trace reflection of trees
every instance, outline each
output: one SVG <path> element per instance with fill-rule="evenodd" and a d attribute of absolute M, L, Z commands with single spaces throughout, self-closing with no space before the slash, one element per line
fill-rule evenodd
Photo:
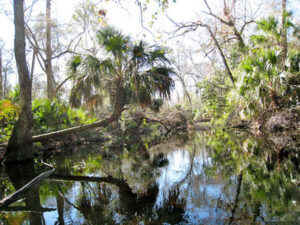
<path fill-rule="evenodd" d="M 141 194 L 135 194 L 124 179 L 118 179 L 110 176 L 106 177 L 71 176 L 63 175 L 53 175 L 49 178 L 68 181 L 80 182 L 80 188 L 76 198 L 75 207 L 85 219 L 85 224 L 99 224 L 104 223 L 113 224 L 115 223 L 113 215 L 119 214 L 125 216 L 124 220 L 133 222 L 136 221 L 152 221 L 161 222 L 176 221 L 178 222 L 183 221 L 183 214 L 185 206 L 185 201 L 179 198 L 179 189 L 171 190 L 164 202 L 163 206 L 158 209 L 154 216 L 154 207 L 158 193 L 158 186 L 155 184 L 149 184 L 146 189 L 146 191 Z M 113 188 L 118 187 L 117 191 Z M 118 197 L 114 196 L 117 192 Z"/>
<path fill-rule="evenodd" d="M 175 186 L 169 190 L 167 196 L 164 196 L 164 198 L 162 206 L 158 208 L 157 212 L 158 216 L 160 222 L 163 222 L 172 224 L 176 224 L 181 222 L 185 222 L 187 221 L 183 218 L 184 216 L 186 205 L 186 199 L 180 197 L 180 191 L 179 186 Z"/>
<path fill-rule="evenodd" d="M 105 155 L 98 152 L 90 155 L 83 152 L 81 156 L 75 155 L 66 160 L 56 161 L 57 172 L 49 177 L 49 182 L 40 187 L 40 196 L 35 193 L 32 202 L 27 202 L 25 206 L 17 207 L 30 207 L 31 211 L 36 211 L 40 206 L 39 197 L 43 204 L 51 195 L 56 197 L 58 217 L 55 224 L 79 223 L 88 224 L 137 224 L 142 221 L 146 224 L 158 224 L 167 223 L 174 224 L 186 221 L 196 224 L 214 223 L 219 224 L 267 223 L 273 219 L 292 221 L 299 216 L 299 206 L 300 194 L 297 185 L 298 170 L 294 150 L 282 157 L 282 147 L 287 151 L 286 147 L 281 145 L 277 152 L 266 145 L 264 141 L 258 140 L 249 136 L 239 136 L 217 131 L 212 135 L 199 135 L 186 146 L 179 157 L 185 158 L 186 166 L 180 168 L 180 173 L 171 183 L 169 179 L 160 181 L 155 179 L 160 175 L 164 178 L 163 173 L 165 165 L 172 165 L 172 158 L 174 154 L 165 154 L 173 151 L 172 147 L 168 146 L 159 153 L 155 152 L 148 160 L 143 159 L 143 155 L 128 151 L 109 152 Z M 32 214 L 31 221 L 36 219 L 38 223 L 42 221 L 42 212 L 40 208 L 37 214 Z M 201 218 L 195 222 L 189 215 L 195 209 L 194 218 Z M 198 210 L 205 211 L 203 218 L 196 214 Z M 37 208 L 32 208 L 32 203 Z M 74 217 L 75 213 L 78 218 Z"/>
<path fill-rule="evenodd" d="M 61 194 L 57 194 L 56 197 L 57 208 L 58 214 L 58 219 L 56 223 L 56 224 L 60 225 L 64 225 L 65 224 L 64 219 L 64 201 L 65 201 L 62 195 Z"/>
<path fill-rule="evenodd" d="M 12 183 L 16 190 L 20 189 L 21 188 L 28 183 L 34 178 L 34 174 L 35 174 L 33 162 L 27 162 L 29 163 L 19 165 L 11 166 L 7 167 L 7 173 Z M 40 224 L 44 224 L 43 211 L 40 201 L 39 191 L 39 187 L 35 186 L 27 193 L 25 200 L 24 199 L 25 205 L 24 209 L 21 206 L 21 210 L 30 210 L 29 216 L 29 220 L 31 224 L 36 224 L 36 225 Z"/>
<path fill-rule="evenodd" d="M 252 224 L 261 221 L 270 220 L 274 218 L 293 221 L 297 216 L 297 212 L 295 202 L 300 193 L 294 182 L 299 171 L 289 156 L 283 160 L 279 160 L 276 149 L 270 147 L 270 145 L 266 145 L 265 139 L 258 139 L 250 136 L 246 137 L 241 136 L 237 137 L 233 134 L 229 134 L 216 131 L 216 135 L 210 141 L 210 145 L 212 149 L 212 164 L 209 170 L 213 173 L 220 173 L 223 177 L 227 178 L 224 188 L 225 197 L 219 200 L 218 207 L 228 213 L 228 223 L 234 223 L 240 221 L 247 221 Z M 237 177 L 236 182 L 232 182 L 232 177 Z M 235 193 L 230 190 L 235 186 Z"/>

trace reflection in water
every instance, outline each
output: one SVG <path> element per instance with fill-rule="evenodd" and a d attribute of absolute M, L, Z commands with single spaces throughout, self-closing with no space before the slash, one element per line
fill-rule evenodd
<path fill-rule="evenodd" d="M 43 209 L 40 203 L 40 198 L 38 189 L 40 188 L 34 185 L 31 190 L 27 194 L 23 205 L 19 206 L 11 207 L 7 207 L 6 210 L 10 210 L 18 212 L 19 211 L 25 211 L 29 212 L 25 214 L 15 213 L 19 216 L 23 216 L 25 220 L 31 224 L 35 224 L 40 225 L 44 224 Z M 8 167 L 6 171 L 13 186 L 16 191 L 20 189 L 27 184 L 33 179 L 35 174 L 33 160 L 32 162 L 28 162 L 21 165 L 12 166 L 12 165 Z M 5 218 L 9 219 L 4 223 L 8 223 L 12 222 L 15 223 L 14 218 L 8 217 Z"/>
<path fill-rule="evenodd" d="M 30 212 L 0 212 L 0 221 L 4 224 L 22 223 L 39 224 L 211 224 L 263 224 L 283 222 L 290 224 L 296 224 L 300 219 L 299 169 L 297 151 L 290 146 L 275 150 L 268 145 L 265 140 L 259 140 L 247 135 L 239 136 L 218 131 L 211 133 L 200 133 L 182 146 L 175 146 L 171 142 L 149 150 L 150 158 L 146 160 L 142 154 L 128 151 L 112 153 L 102 153 L 98 150 L 96 145 L 86 147 L 84 151 L 62 155 L 47 160 L 55 166 L 56 172 L 52 175 L 38 188 L 32 190 L 24 201 L 15 205 L 27 207 Z M 20 181 L 21 171 L 7 171 L 9 178 L 1 177 L 0 194 L 1 198 L 23 185 L 27 181 Z M 26 167 L 26 174 L 34 174 L 33 165 Z M 56 211 L 43 212 L 43 208 L 56 208 Z"/>

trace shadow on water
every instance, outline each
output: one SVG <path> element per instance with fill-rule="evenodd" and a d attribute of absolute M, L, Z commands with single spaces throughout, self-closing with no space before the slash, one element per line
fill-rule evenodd
<path fill-rule="evenodd" d="M 148 150 L 149 158 L 144 158 L 144 153 L 140 153 L 136 150 L 111 151 L 102 149 L 96 144 L 73 149 L 71 152 L 47 156 L 44 160 L 53 165 L 56 170 L 39 186 L 33 188 L 23 200 L 10 205 L 8 209 L 0 211 L 0 223 L 5 224 L 140 224 L 296 224 L 300 222 L 299 159 L 299 142 L 293 137 L 285 137 L 285 144 L 282 138 L 270 135 L 266 137 L 256 138 L 248 134 L 233 133 L 216 130 L 203 133 L 198 133 L 188 141 L 180 139 L 172 140 L 154 147 Z M 0 198 L 2 199 L 21 187 L 38 174 L 32 163 L 19 167 L 11 168 L 1 172 L 0 183 Z"/>

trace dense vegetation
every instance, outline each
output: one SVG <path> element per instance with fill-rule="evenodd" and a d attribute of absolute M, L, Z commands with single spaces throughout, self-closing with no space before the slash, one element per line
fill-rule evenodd
<path fill-rule="evenodd" d="M 299 43 L 299 25 L 292 13 L 287 10 L 286 0 L 279 1 L 282 9 L 271 8 L 263 18 L 254 13 L 249 15 L 246 10 L 241 8 L 243 3 L 248 7 L 252 4 L 241 1 L 225 1 L 219 4 L 219 9 L 214 9 L 206 0 L 202 1 L 206 13 L 193 22 L 181 22 L 169 17 L 170 29 L 169 36 L 161 34 L 159 39 L 146 41 L 132 38 L 130 34 L 110 24 L 106 9 L 97 10 L 97 5 L 91 0 L 76 6 L 71 22 L 64 31 L 58 29 L 59 21 L 51 17 L 51 0 L 46 0 L 46 14 L 38 14 L 38 22 L 16 17 L 16 23 L 23 23 L 26 33 L 16 33 L 20 39 L 26 39 L 27 48 L 21 41 L 16 43 L 17 48 L 23 56 L 15 61 L 19 70 L 20 86 L 10 93 L 7 76 L 11 71 L 11 64 L 1 64 L 1 113 L 1 142 L 9 141 L 7 153 L 14 149 L 19 149 L 23 142 L 30 146 L 32 136 L 101 121 L 89 127 L 105 127 L 115 123 L 115 127 L 128 133 L 127 125 L 131 123 L 133 118 L 139 128 L 143 122 L 160 124 L 169 132 L 183 127 L 192 127 L 197 121 L 210 120 L 212 124 L 239 127 L 247 127 L 257 131 L 269 130 L 274 131 L 295 130 L 299 129 L 300 62 Z M 143 21 L 146 17 L 146 12 L 153 13 L 146 9 L 150 2 L 136 1 L 136 7 L 140 8 L 142 26 L 146 32 L 155 30 L 155 21 L 179 2 L 155 1 L 159 9 L 153 14 L 149 23 L 151 27 L 147 28 Z M 167 47 L 167 43 L 160 40 L 164 35 L 168 38 L 179 38 L 200 33 L 208 44 L 200 43 L 201 49 L 196 51 L 191 50 L 187 47 L 178 46 Z M 47 88 L 41 80 L 35 78 L 35 68 L 45 71 Z M 31 58 L 32 62 L 30 70 L 26 67 L 25 50 L 34 52 Z M 182 90 L 176 93 L 179 97 L 177 105 L 168 101 L 181 84 Z M 181 121 L 177 127 L 168 122 L 176 119 L 178 110 L 182 112 Z M 23 1 L 15 1 L 15 11 L 24 12 Z M 54 63 L 65 66 L 67 72 L 55 71 Z M 7 58 L 7 50 L 3 46 L 0 53 Z M 258 12 L 265 9 L 253 3 Z M 208 58 L 197 59 L 199 52 Z M 160 109 L 164 112 L 169 111 L 170 115 L 153 113 L 159 113 Z M 16 156 L 7 156 L 12 160 Z M 241 9 L 238 15 L 236 8 Z M 35 8 L 35 3 L 29 7 Z"/>

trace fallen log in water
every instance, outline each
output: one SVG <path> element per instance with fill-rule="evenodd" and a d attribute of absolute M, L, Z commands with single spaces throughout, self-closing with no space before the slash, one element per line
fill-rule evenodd
<path fill-rule="evenodd" d="M 53 169 L 43 173 L 36 177 L 27 184 L 20 189 L 16 191 L 16 192 L 0 201 L 0 209 L 11 204 L 12 203 L 17 201 L 20 199 L 24 198 L 26 193 L 32 189 L 32 187 L 39 184 L 46 178 L 56 170 L 54 169 Z"/>

